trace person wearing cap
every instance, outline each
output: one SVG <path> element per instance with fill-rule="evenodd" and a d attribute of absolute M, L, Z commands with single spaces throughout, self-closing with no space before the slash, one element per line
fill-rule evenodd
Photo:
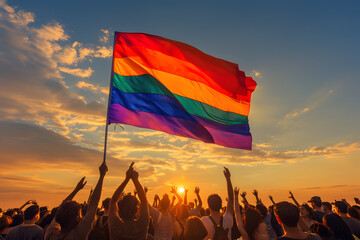
<path fill-rule="evenodd" d="M 322 202 L 320 197 L 318 196 L 314 196 L 307 202 L 310 202 L 313 209 L 314 219 L 319 222 L 322 223 L 323 216 L 326 214 L 322 211 Z"/>
<path fill-rule="evenodd" d="M 346 203 L 343 201 L 335 201 L 335 211 L 344 221 L 347 224 L 351 231 L 351 233 L 359 238 L 360 238 L 360 221 L 349 217 L 347 215 L 347 211 L 348 207 Z"/>

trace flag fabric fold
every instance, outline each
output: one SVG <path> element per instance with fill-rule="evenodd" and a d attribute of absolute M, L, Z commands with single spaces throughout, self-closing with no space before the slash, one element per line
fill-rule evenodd
<path fill-rule="evenodd" d="M 107 124 L 116 123 L 123 123 L 140 127 L 158 130 L 172 134 L 200 140 L 207 143 L 213 143 L 229 147 L 251 150 L 252 141 L 248 121 L 251 95 L 256 86 L 256 82 L 239 70 L 238 65 L 206 54 L 195 48 L 183 43 L 152 35 L 140 33 L 127 33 L 115 32 L 115 38 L 111 98 L 109 104 Z"/>

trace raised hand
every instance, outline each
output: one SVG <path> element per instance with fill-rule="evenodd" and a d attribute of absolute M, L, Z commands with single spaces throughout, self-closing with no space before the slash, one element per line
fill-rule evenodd
<path fill-rule="evenodd" d="M 186 188 L 184 189 L 185 193 L 186 194 L 187 194 L 189 190 L 190 189 Z"/>
<path fill-rule="evenodd" d="M 103 162 L 99 168 L 100 176 L 105 176 L 105 175 L 108 170 L 107 166 L 105 162 Z"/>
<path fill-rule="evenodd" d="M 139 176 L 139 173 L 133 169 L 132 172 L 131 178 L 133 181 L 137 181 Z"/>
<path fill-rule="evenodd" d="M 177 187 L 173 186 L 172 185 L 171 190 L 170 192 L 174 194 L 177 194 Z"/>
<path fill-rule="evenodd" d="M 134 164 L 136 163 L 132 162 L 129 167 L 126 173 L 126 179 L 128 179 L 128 181 L 131 177 L 133 173 L 133 169 L 134 171 L 133 166 Z"/>
<path fill-rule="evenodd" d="M 243 191 L 240 195 L 241 197 L 245 199 L 247 194 L 246 191 Z"/>
<path fill-rule="evenodd" d="M 269 197 L 269 198 L 273 203 L 273 198 L 270 194 Z"/>
<path fill-rule="evenodd" d="M 255 188 L 255 190 L 253 190 L 253 195 L 256 197 L 258 197 L 258 192 Z"/>
<path fill-rule="evenodd" d="M 237 187 L 234 188 L 234 193 L 235 197 L 238 197 L 239 193 L 239 188 Z"/>
<path fill-rule="evenodd" d="M 200 188 L 199 187 L 195 187 L 195 192 L 194 190 L 195 194 L 199 194 L 200 190 Z"/>
<path fill-rule="evenodd" d="M 197 205 L 197 199 L 194 199 L 195 205 Z"/>
<path fill-rule="evenodd" d="M 82 189 L 83 189 L 87 182 L 86 180 L 85 182 L 85 177 L 83 177 L 78 183 L 75 189 L 78 191 Z"/>
<path fill-rule="evenodd" d="M 174 202 L 176 200 L 176 196 L 174 195 L 173 194 L 172 201 Z"/>
<path fill-rule="evenodd" d="M 360 202 L 359 198 L 354 197 L 356 198 L 354 198 L 356 204 L 360 204 Z"/>
<path fill-rule="evenodd" d="M 223 172 L 226 179 L 230 179 L 230 175 L 231 176 L 230 172 L 228 168 L 224 167 L 224 168 Z"/>
<path fill-rule="evenodd" d="M 290 190 L 289 192 L 290 196 L 288 197 L 294 199 L 294 196 L 292 192 Z"/>
<path fill-rule="evenodd" d="M 147 193 L 148 191 L 148 187 L 144 186 L 144 192 Z"/>

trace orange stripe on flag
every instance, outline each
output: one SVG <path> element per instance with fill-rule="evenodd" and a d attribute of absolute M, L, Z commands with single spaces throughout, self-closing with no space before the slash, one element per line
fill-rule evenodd
<path fill-rule="evenodd" d="M 230 97 L 215 90 L 204 83 L 192 80 L 173 74 L 155 69 L 152 69 L 139 63 L 133 58 L 126 57 L 124 58 L 114 58 L 114 72 L 123 76 L 136 76 L 145 74 L 149 74 L 153 76 L 167 88 L 171 92 L 178 95 L 202 102 L 208 104 L 221 110 L 248 116 L 249 112 L 250 104 L 249 102 L 236 99 Z"/>

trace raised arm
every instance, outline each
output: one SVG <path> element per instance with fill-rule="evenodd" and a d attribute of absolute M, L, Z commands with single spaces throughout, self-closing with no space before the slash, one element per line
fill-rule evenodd
<path fill-rule="evenodd" d="M 288 197 L 292 199 L 297 207 L 301 206 L 300 205 L 295 198 L 292 192 L 290 190 L 289 192 L 290 196 Z"/>
<path fill-rule="evenodd" d="M 36 204 L 38 203 L 34 200 L 29 200 L 23 204 L 19 209 L 20 210 L 21 210 L 26 206 L 30 204 Z"/>
<path fill-rule="evenodd" d="M 234 207 L 234 196 L 233 189 L 231 181 L 231 176 L 230 172 L 228 168 L 224 167 L 224 171 L 223 172 L 226 179 L 227 184 L 228 200 L 226 212 L 231 213 L 229 214 L 233 215 Z"/>
<path fill-rule="evenodd" d="M 71 201 L 78 192 L 82 189 L 83 189 L 87 182 L 86 180 L 85 182 L 85 175 L 78 183 L 74 190 L 65 198 L 63 202 L 67 201 Z"/>
<path fill-rule="evenodd" d="M 241 235 L 242 236 L 244 240 L 250 240 L 250 239 L 244 227 L 241 210 L 240 207 L 238 196 L 239 194 L 239 189 L 237 188 L 234 189 L 235 203 L 235 216 L 237 224 L 238 230 L 240 231 Z"/>
<path fill-rule="evenodd" d="M 132 174 L 131 175 L 131 179 L 133 182 L 135 187 L 140 201 L 143 206 L 143 204 L 147 205 L 147 200 L 146 195 L 144 189 L 140 183 L 138 179 L 139 175 L 137 171 L 133 170 Z"/>
<path fill-rule="evenodd" d="M 116 190 L 113 195 L 110 201 L 109 206 L 109 218 L 114 217 L 112 216 L 117 216 L 119 217 L 118 213 L 118 209 L 117 204 L 121 199 L 122 198 L 122 194 L 124 190 L 130 179 L 133 169 L 134 162 L 132 162 L 129 167 L 129 168 L 126 173 L 126 176 L 124 180 Z"/>
<path fill-rule="evenodd" d="M 276 205 L 275 201 L 274 201 L 272 196 L 270 195 L 269 194 L 269 198 L 271 202 L 272 202 L 274 206 Z"/>
<path fill-rule="evenodd" d="M 176 198 L 175 194 L 174 196 L 173 194 L 172 200 L 170 205 L 170 209 L 172 209 L 173 208 L 175 204 L 174 205 Z"/>
<path fill-rule="evenodd" d="M 253 195 L 255 196 L 256 200 L 256 204 L 263 204 L 261 200 L 260 198 L 259 200 L 258 191 L 256 190 L 257 189 L 253 190 Z"/>
<path fill-rule="evenodd" d="M 188 190 L 190 189 L 185 189 L 184 202 L 185 205 L 187 205 L 187 200 Z"/>
<path fill-rule="evenodd" d="M 243 198 L 243 202 L 245 206 L 249 206 L 249 204 L 246 198 L 247 193 L 248 192 L 244 191 L 239 195 Z"/>
<path fill-rule="evenodd" d="M 152 206 L 155 208 L 158 208 L 158 202 L 159 196 L 156 194 L 155 193 L 153 204 Z"/>
<path fill-rule="evenodd" d="M 86 215 L 84 216 L 86 216 L 89 211 L 93 210 L 95 214 L 101 195 L 103 183 L 106 173 L 108 170 L 106 163 L 102 163 L 102 164 L 99 168 L 99 172 L 100 174 L 99 179 L 95 188 L 91 195 Z"/>
<path fill-rule="evenodd" d="M 197 206 L 195 207 L 200 211 L 202 207 L 202 202 L 199 192 L 200 192 L 200 188 L 199 187 L 195 187 L 195 193 L 197 197 L 198 202 L 199 202 Z M 197 201 L 194 202 L 197 203 Z"/>
<path fill-rule="evenodd" d="M 178 193 L 176 188 L 174 187 L 172 187 L 171 192 L 172 193 L 177 197 L 178 201 L 176 205 L 171 209 L 171 214 L 175 215 L 177 208 L 181 205 L 183 201 L 181 197 Z"/>

